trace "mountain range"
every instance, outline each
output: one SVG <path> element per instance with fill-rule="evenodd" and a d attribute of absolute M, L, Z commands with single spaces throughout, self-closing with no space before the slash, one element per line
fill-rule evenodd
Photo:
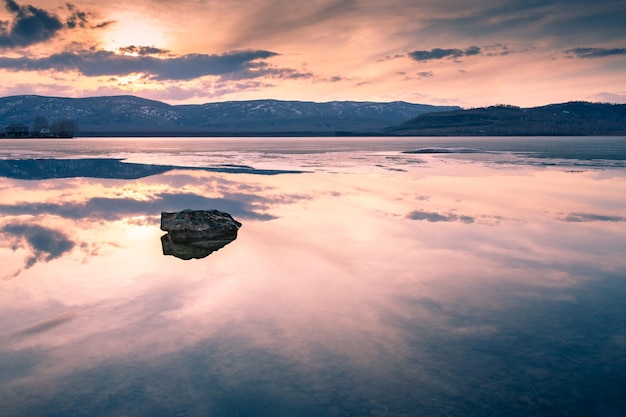
<path fill-rule="evenodd" d="M 388 103 L 372 102 L 336 101 L 324 103 L 271 100 L 231 101 L 193 105 L 173 105 L 132 96 L 114 96 L 83 98 L 67 98 L 24 95 L 0 98 L 0 127 L 17 123 L 31 127 L 38 116 L 46 118 L 50 122 L 60 119 L 71 119 L 76 123 L 79 136 L 114 136 L 135 135 L 139 136 L 250 135 L 292 135 L 378 134 L 387 128 L 401 123 L 418 115 L 436 111 L 443 111 L 460 109 L 454 106 L 435 106 L 397 101 Z"/>
<path fill-rule="evenodd" d="M 73 121 L 78 129 L 75 135 L 82 136 L 326 136 L 349 135 L 410 136 L 519 136 L 542 135 L 626 135 L 626 104 L 612 104 L 581 102 L 572 102 L 527 108 L 505 105 L 466 109 L 455 106 L 438 106 L 401 102 L 372 102 L 338 101 L 320 103 L 314 102 L 270 100 L 231 101 L 191 105 L 173 105 L 132 96 L 112 96 L 81 98 L 69 98 L 23 95 L 0 98 L 0 129 L 11 124 L 22 124 L 32 129 L 43 118 L 51 123 L 63 119 Z"/>
<path fill-rule="evenodd" d="M 544 136 L 591 135 L 595 136 L 608 135 L 626 135 L 626 104 L 610 104 L 583 102 L 571 102 L 530 108 L 500 105 L 489 107 L 422 114 L 399 125 L 385 130 L 388 135 L 449 136 Z"/>

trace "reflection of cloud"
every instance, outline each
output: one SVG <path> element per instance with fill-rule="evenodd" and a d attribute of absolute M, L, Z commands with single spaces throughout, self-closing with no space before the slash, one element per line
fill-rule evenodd
<path fill-rule="evenodd" d="M 30 326 L 15 333 L 15 336 L 29 336 L 38 334 L 46 332 L 55 328 L 75 318 L 77 316 L 73 313 L 67 312 L 47 320 L 45 320 Z"/>
<path fill-rule="evenodd" d="M 474 217 L 463 215 L 459 215 L 452 213 L 447 214 L 443 214 L 435 212 L 429 212 L 418 210 L 408 213 L 407 218 L 414 220 L 425 220 L 431 222 L 460 222 L 469 224 L 474 222 Z"/>
<path fill-rule="evenodd" d="M 267 190 L 267 187 L 251 182 L 241 183 L 222 177 L 216 176 L 210 178 L 213 191 L 218 193 L 233 192 L 245 193 L 257 195 L 262 194 Z M 207 176 L 203 174 L 202 170 L 193 171 L 187 170 L 185 171 L 168 172 L 167 177 L 167 183 L 172 189 L 179 190 L 184 188 L 189 189 L 192 187 L 204 187 L 207 183 Z M 145 179 L 145 183 L 160 185 L 163 183 L 163 179 L 159 177 L 151 177 Z"/>
<path fill-rule="evenodd" d="M 227 212 L 237 217 L 261 220 L 272 220 L 274 216 L 256 211 L 265 208 L 274 202 L 273 200 L 254 195 L 232 193 L 225 197 L 212 198 L 192 193 L 175 194 L 171 193 L 160 193 L 153 200 L 141 201 L 129 198 L 109 198 L 99 197 L 93 198 L 84 203 L 25 203 L 13 205 L 0 205 L 0 213 L 15 215 L 40 215 L 42 212 L 60 216 L 65 218 L 78 219 L 84 218 L 114 220 L 129 216 L 152 214 L 157 214 L 163 211 L 179 211 L 187 208 L 202 209 L 215 209 Z M 283 202 L 283 197 L 279 197 L 279 202 Z"/>
<path fill-rule="evenodd" d="M 403 151 L 402 154 L 453 154 L 480 153 L 484 153 L 484 151 L 478 149 L 459 147 L 446 148 L 442 147 L 428 147 L 412 150 Z"/>
<path fill-rule="evenodd" d="M 414 301 L 430 312 L 434 314 L 442 314 L 445 310 L 441 303 L 432 298 L 424 297 L 419 298 L 414 300 Z"/>
<path fill-rule="evenodd" d="M 570 213 L 558 219 L 567 222 L 592 222 L 596 221 L 607 222 L 622 222 L 626 221 L 626 217 L 619 216 L 601 215 L 590 213 Z"/>
<path fill-rule="evenodd" d="M 191 193 L 185 194 L 161 193 L 154 204 L 158 206 L 158 211 L 179 211 L 189 207 L 200 208 L 211 208 L 227 212 L 235 216 L 245 218 L 261 220 L 270 220 L 275 217 L 268 214 L 258 213 L 253 210 L 266 206 L 272 202 L 265 198 L 253 195 L 241 194 L 232 194 L 225 198 L 210 198 Z"/>
<path fill-rule="evenodd" d="M 47 262 L 57 258 L 69 251 L 74 247 L 75 243 L 68 238 L 63 232 L 38 225 L 34 225 L 22 223 L 11 223 L 0 228 L 0 232 L 8 236 L 14 250 L 25 245 L 32 249 L 32 254 L 25 262 L 24 268 L 28 269 L 40 261 Z"/>

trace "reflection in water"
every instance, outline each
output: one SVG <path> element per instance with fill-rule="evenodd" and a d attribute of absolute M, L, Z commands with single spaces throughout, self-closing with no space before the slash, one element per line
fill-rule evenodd
<path fill-rule="evenodd" d="M 256 169 L 252 167 L 243 165 L 224 164 L 214 167 L 179 167 L 171 165 L 155 165 L 124 162 L 118 159 L 96 158 L 82 158 L 78 159 L 26 159 L 0 160 L 0 177 L 31 180 L 80 177 L 95 178 L 136 179 L 159 174 L 177 169 L 197 169 L 211 172 L 240 173 L 264 175 L 273 175 L 289 173 L 301 173 L 301 171 L 285 170 Z"/>
<path fill-rule="evenodd" d="M 3 417 L 76 415 L 103 416 L 417 416 L 622 416 L 626 405 L 626 311 L 622 304 L 626 296 L 625 170 L 592 168 L 576 171 L 474 159 L 484 154 L 402 154 L 392 147 L 372 152 L 355 147 L 345 154 L 315 155 L 319 171 L 297 175 L 260 176 L 180 169 L 131 180 L 113 179 L 62 178 L 34 181 L 2 178 L 0 262 L 2 273 L 20 277 L 0 282 L 0 410 Z M 210 262 L 185 262 L 163 255 L 158 213 L 188 208 L 220 209 L 245 222 L 245 233 L 211 256 Z M 274 160 L 293 157 L 310 163 L 297 149 L 273 155 Z M 247 155 L 229 153 L 254 166 L 262 159 L 246 161 Z M 414 143 L 406 149 L 419 149 L 435 145 Z"/>
<path fill-rule="evenodd" d="M 19 223 L 8 223 L 0 226 L 0 236 L 4 238 L 4 244 L 9 245 L 14 252 L 21 248 L 26 247 L 29 252 L 22 268 L 27 269 L 32 267 L 38 262 L 48 262 L 59 257 L 73 249 L 75 243 L 68 238 L 64 232 L 35 224 Z M 5 264 L 3 279 L 7 280 L 19 275 L 21 268 L 19 268 L 14 272 L 8 272 Z"/>
<path fill-rule="evenodd" d="M 406 216 L 413 220 L 425 220 L 431 222 L 450 222 L 459 221 L 465 223 L 474 223 L 474 218 L 470 216 L 458 215 L 454 213 L 441 213 L 421 211 L 413 211 Z"/>
<path fill-rule="evenodd" d="M 32 325 L 16 333 L 13 337 L 29 336 L 50 331 L 57 327 L 62 325 L 67 322 L 75 318 L 76 314 L 72 312 L 65 312 L 54 317 Z"/>
<path fill-rule="evenodd" d="M 60 178 L 82 177 L 101 178 L 136 179 L 158 174 L 172 170 L 173 166 L 165 166 L 125 163 L 117 159 L 99 159 L 95 158 L 87 159 L 34 159 L 0 160 L 0 176 L 9 178 L 33 180 Z"/>
<path fill-rule="evenodd" d="M 184 260 L 197 259 L 205 258 L 212 253 L 222 248 L 236 239 L 236 236 L 229 238 L 225 237 L 200 240 L 196 242 L 186 243 L 177 242 L 173 240 L 170 234 L 166 234 L 161 237 L 162 249 L 164 255 L 171 255 Z"/>

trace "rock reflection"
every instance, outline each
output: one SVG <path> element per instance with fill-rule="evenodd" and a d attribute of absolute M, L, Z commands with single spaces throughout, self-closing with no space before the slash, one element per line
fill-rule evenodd
<path fill-rule="evenodd" d="M 236 239 L 238 230 L 241 226 L 240 222 L 234 220 L 230 214 L 216 210 L 193 210 L 187 209 L 180 212 L 161 212 L 161 229 L 168 232 L 161 237 L 163 255 L 171 255 L 184 260 L 201 259 L 222 248 Z"/>
<path fill-rule="evenodd" d="M 185 260 L 205 258 L 212 253 L 222 248 L 236 239 L 236 236 L 231 239 L 223 238 L 208 239 L 191 243 L 180 243 L 173 240 L 169 233 L 162 236 L 161 240 L 163 252 L 164 255 L 170 255 Z"/>

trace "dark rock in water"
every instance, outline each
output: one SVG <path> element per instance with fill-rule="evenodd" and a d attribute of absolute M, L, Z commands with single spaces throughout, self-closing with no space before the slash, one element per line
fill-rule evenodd
<path fill-rule="evenodd" d="M 191 210 L 187 209 L 180 212 L 161 212 L 161 230 L 167 231 L 173 241 L 181 243 L 194 242 L 201 240 L 206 240 L 226 238 L 236 238 L 238 229 L 241 227 L 241 223 L 233 219 L 230 214 L 216 210 Z"/>
<path fill-rule="evenodd" d="M 182 210 L 184 211 L 171 213 L 161 212 L 161 229 L 169 232 L 161 238 L 163 255 L 172 255 L 185 260 L 203 258 L 226 245 L 236 239 L 238 230 L 241 226 L 241 223 L 233 219 L 231 215 L 217 210 Z"/>

